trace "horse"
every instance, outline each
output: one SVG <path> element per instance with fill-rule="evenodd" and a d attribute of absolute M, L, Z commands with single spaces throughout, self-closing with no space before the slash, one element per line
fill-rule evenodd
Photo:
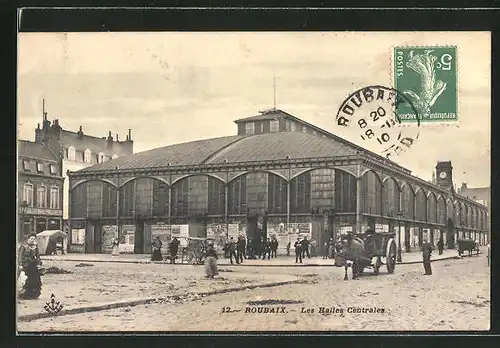
<path fill-rule="evenodd" d="M 342 239 L 341 242 L 336 245 L 336 250 L 335 265 L 339 267 L 344 266 L 345 272 L 344 281 L 349 280 L 348 275 L 348 268 L 350 267 L 352 271 L 352 279 L 357 280 L 362 271 L 360 264 L 361 259 L 360 258 L 364 251 L 364 242 L 361 238 L 352 237 L 352 235 L 348 235 L 347 238 Z"/>

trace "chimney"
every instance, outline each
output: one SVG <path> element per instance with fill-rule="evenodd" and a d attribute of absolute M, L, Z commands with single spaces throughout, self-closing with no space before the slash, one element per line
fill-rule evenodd
<path fill-rule="evenodd" d="M 55 119 L 53 125 L 55 126 L 59 126 L 59 123 L 57 118 L 56 121 Z"/>
<path fill-rule="evenodd" d="M 430 183 L 435 184 L 436 184 L 436 175 L 434 169 L 432 172 L 432 182 Z"/>
<path fill-rule="evenodd" d="M 129 129 L 128 132 L 128 140 L 132 140 L 131 137 L 131 129 Z"/>
<path fill-rule="evenodd" d="M 79 127 L 79 131 L 77 133 L 79 138 L 83 138 L 84 133 L 83 132 L 81 124 Z"/>
<path fill-rule="evenodd" d="M 37 129 L 40 130 L 40 123 L 37 124 Z"/>
<path fill-rule="evenodd" d="M 116 142 L 120 141 L 119 140 L 119 136 L 120 135 L 116 134 Z"/>
<path fill-rule="evenodd" d="M 467 189 L 467 184 L 466 183 L 462 183 L 460 190 L 460 192 L 462 192 Z"/>
<path fill-rule="evenodd" d="M 108 149 L 111 148 L 112 148 L 113 142 L 113 138 L 111 134 L 111 131 L 109 131 L 107 141 L 107 145 Z"/>

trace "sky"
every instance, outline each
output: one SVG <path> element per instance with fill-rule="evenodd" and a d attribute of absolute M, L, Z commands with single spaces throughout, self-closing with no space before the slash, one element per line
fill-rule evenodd
<path fill-rule="evenodd" d="M 255 115 L 261 110 L 274 107 L 274 75 L 276 80 L 276 107 L 339 136 L 366 147 L 351 129 L 341 128 L 334 122 L 338 109 L 346 97 L 355 90 L 370 85 L 392 86 L 392 54 L 394 46 L 436 46 L 455 45 L 458 51 L 459 122 L 451 124 L 421 124 L 419 138 L 410 150 L 390 159 L 411 170 L 419 178 L 430 180 L 437 161 L 452 160 L 454 182 L 459 186 L 464 181 L 471 187 L 490 186 L 490 127 L 491 69 L 490 34 L 486 32 L 352 32 L 209 33 L 166 32 L 162 33 L 20 33 L 18 43 L 18 138 L 34 141 L 34 130 L 42 120 L 42 99 L 45 98 L 49 121 L 57 118 L 64 129 L 78 131 L 80 124 L 86 134 L 103 137 L 110 131 L 124 141 L 130 127 L 134 144 L 134 152 L 195 140 L 236 134 L 237 130 L 234 120 Z"/>

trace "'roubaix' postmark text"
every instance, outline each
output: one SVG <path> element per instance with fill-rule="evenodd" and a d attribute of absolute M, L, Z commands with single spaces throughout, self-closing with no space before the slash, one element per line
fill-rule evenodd
<path fill-rule="evenodd" d="M 336 118 L 336 125 L 344 127 L 354 127 L 359 130 L 360 141 L 363 143 L 363 147 L 373 149 L 388 158 L 398 154 L 410 148 L 418 138 L 419 115 L 418 111 L 413 105 L 410 99 L 395 89 L 377 85 L 362 88 L 349 95 L 339 108 Z M 400 105 L 404 105 L 415 114 L 416 124 L 409 127 L 401 127 L 401 121 L 395 109 Z"/>

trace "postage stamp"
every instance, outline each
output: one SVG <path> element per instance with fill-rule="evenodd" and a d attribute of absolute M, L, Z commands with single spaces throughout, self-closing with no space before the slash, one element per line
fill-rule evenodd
<path fill-rule="evenodd" d="M 408 97 L 419 112 L 422 122 L 449 122 L 458 121 L 458 99 L 457 76 L 457 48 L 453 46 L 446 47 L 436 46 L 423 46 L 419 47 L 395 47 L 393 57 L 394 83 L 395 88 Z M 416 122 L 416 112 L 407 104 L 399 104 L 396 109 L 401 122 Z"/>

